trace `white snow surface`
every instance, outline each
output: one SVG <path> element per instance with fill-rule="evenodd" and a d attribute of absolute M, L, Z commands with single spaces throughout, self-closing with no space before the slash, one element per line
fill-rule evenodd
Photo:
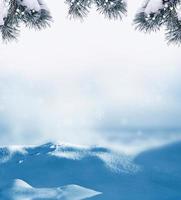
<path fill-rule="evenodd" d="M 64 200 L 81 200 L 89 198 L 95 196 L 99 195 L 102 193 L 89 189 L 76 185 L 70 185 L 54 188 L 37 188 L 33 187 L 24 181 L 19 179 L 16 179 L 11 182 L 4 188 L 3 189 L 3 197 L 7 199 L 8 200 L 26 200 L 45 199 Z"/>
<path fill-rule="evenodd" d="M 163 1 L 161 0 L 150 0 L 147 4 L 146 9 L 145 7 L 145 12 L 146 14 L 155 13 L 159 10 L 163 8 L 164 4 L 163 6 Z"/>
<path fill-rule="evenodd" d="M 7 7 L 4 1 L 5 0 L 0 0 L 0 26 L 3 25 L 4 25 L 4 19 L 3 21 L 4 17 L 8 16 L 7 15 Z"/>
<path fill-rule="evenodd" d="M 181 4 L 179 4 L 176 9 L 178 19 L 181 20 Z"/>
<path fill-rule="evenodd" d="M 12 145 L 5 147 L 1 147 L 0 152 L 0 163 L 4 163 L 11 159 L 13 155 L 17 153 L 24 154 L 24 155 L 28 153 L 27 152 L 24 146 L 16 145 Z"/>
<path fill-rule="evenodd" d="M 7 148 L 11 154 L 18 152 L 23 153 L 21 154 L 26 154 L 27 152 L 24 146 L 16 145 L 11 145 L 7 147 Z"/>
<path fill-rule="evenodd" d="M 39 6 L 40 4 L 41 9 L 49 10 L 44 0 L 38 0 Z"/>
<path fill-rule="evenodd" d="M 44 1 L 40 0 L 25 0 L 21 1 L 19 0 L 20 4 L 27 7 L 28 9 L 38 11 L 43 8 L 45 8 L 45 4 Z"/>
<path fill-rule="evenodd" d="M 117 152 L 110 150 L 98 150 L 98 148 L 84 147 L 75 147 L 72 149 L 67 146 L 61 145 L 55 145 L 56 149 L 48 154 L 58 157 L 63 158 L 74 160 L 80 160 L 86 157 L 96 157 L 99 159 L 111 170 L 118 173 L 122 172 L 125 173 L 134 173 L 140 170 L 140 167 L 132 162 L 132 159 L 133 157 L 126 155 L 123 153 Z"/>

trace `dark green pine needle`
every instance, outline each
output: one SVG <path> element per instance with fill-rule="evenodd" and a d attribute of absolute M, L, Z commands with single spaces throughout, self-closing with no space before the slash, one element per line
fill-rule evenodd
<path fill-rule="evenodd" d="M 28 27 L 40 30 L 43 28 L 47 28 L 45 27 L 50 26 L 50 22 L 52 21 L 52 18 L 49 11 L 44 9 L 41 9 L 38 11 L 28 9 L 26 6 L 21 5 L 21 1 L 15 0 L 10 0 L 9 5 L 8 13 L 6 17 L 5 19 L 4 17 L 4 23 L 1 27 L 0 25 L 0 30 L 2 35 L 2 39 L 5 41 L 8 41 L 17 39 L 18 36 L 20 31 L 19 30 L 21 23 L 23 23 Z"/>
<path fill-rule="evenodd" d="M 97 9 L 100 13 L 105 15 L 106 18 L 113 19 L 122 19 L 122 16 L 126 14 L 127 12 L 127 5 L 125 1 L 121 0 L 95 0 L 96 6 L 97 4 Z"/>

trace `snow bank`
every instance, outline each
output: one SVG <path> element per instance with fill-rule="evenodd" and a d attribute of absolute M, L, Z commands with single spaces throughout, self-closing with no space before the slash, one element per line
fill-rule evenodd
<path fill-rule="evenodd" d="M 1 189 L 2 193 L 2 197 L 8 200 L 28 200 L 43 199 L 66 200 L 81 200 L 95 196 L 96 196 L 102 193 L 89 189 L 76 185 L 69 185 L 61 187 L 53 188 L 35 188 L 30 185 L 24 181 L 19 179 L 16 179 L 9 183 L 6 187 L 2 188 Z"/>

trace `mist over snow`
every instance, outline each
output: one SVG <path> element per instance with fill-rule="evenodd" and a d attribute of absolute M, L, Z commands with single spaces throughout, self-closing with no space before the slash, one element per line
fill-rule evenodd
<path fill-rule="evenodd" d="M 124 18 L 122 22 L 105 20 L 103 16 L 99 15 L 93 10 L 84 22 L 66 19 L 67 8 L 63 1 L 47 1 L 55 21 L 51 28 L 40 32 L 36 32 L 28 30 L 23 30 L 18 43 L 2 44 L 0 48 L 1 53 L 0 58 L 0 145 L 25 144 L 39 144 L 48 141 L 55 141 L 59 143 L 71 143 L 83 145 L 96 145 L 112 147 L 128 153 L 139 152 L 145 149 L 169 143 L 180 139 L 180 128 L 181 111 L 180 104 L 181 98 L 180 87 L 181 83 L 180 78 L 180 48 L 173 46 L 167 46 L 162 32 L 148 35 L 135 31 L 131 21 L 141 2 L 137 0 L 133 2 L 128 0 L 129 10 L 128 17 Z"/>

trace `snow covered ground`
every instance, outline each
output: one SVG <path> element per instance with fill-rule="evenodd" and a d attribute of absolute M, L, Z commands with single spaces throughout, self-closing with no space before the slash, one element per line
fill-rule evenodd
<path fill-rule="evenodd" d="M 82 147 L 67 145 L 57 145 L 52 143 L 48 143 L 40 146 L 22 147 L 4 147 L 0 148 L 0 199 L 5 200 L 37 200 L 41 199 L 78 200 L 84 199 L 101 200 L 163 200 L 178 200 L 181 196 L 180 187 L 181 189 L 181 159 L 180 155 L 181 149 L 181 142 L 175 142 L 170 144 L 141 152 L 133 157 L 119 152 L 119 153 L 106 148 L 96 147 Z"/>
<path fill-rule="evenodd" d="M 76 185 L 69 185 L 61 187 L 53 188 L 35 188 L 31 186 L 24 181 L 19 179 L 16 179 L 12 181 L 2 189 L 1 196 L 1 198 L 8 200 L 25 200 L 44 199 L 48 199 L 67 200 L 79 200 L 87 198 L 101 194 L 101 193 Z"/>

